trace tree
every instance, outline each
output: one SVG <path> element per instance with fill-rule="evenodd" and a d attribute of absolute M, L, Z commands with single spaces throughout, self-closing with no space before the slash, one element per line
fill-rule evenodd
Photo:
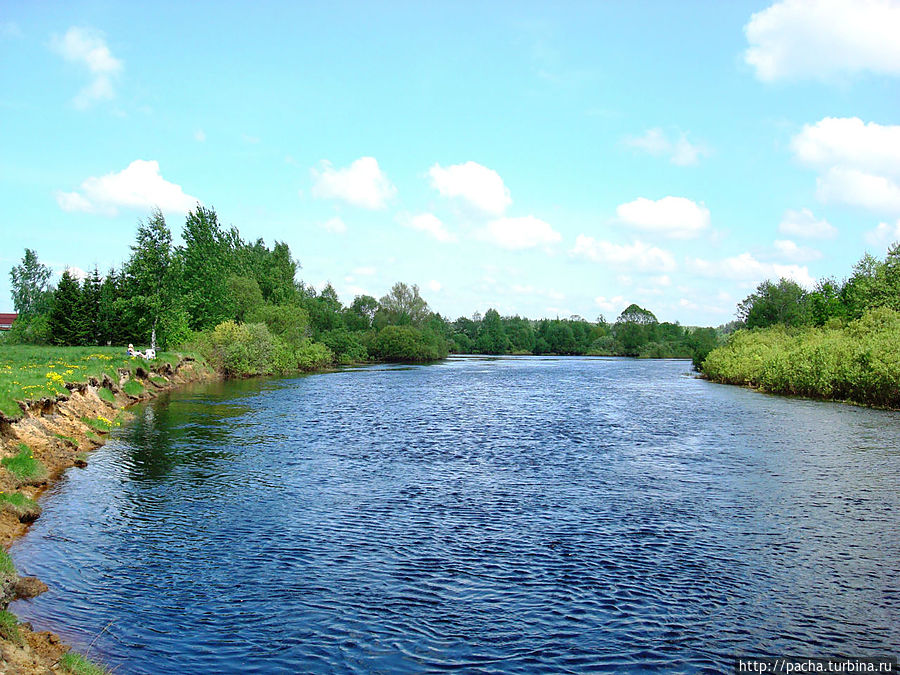
<path fill-rule="evenodd" d="M 509 341 L 506 335 L 503 324 L 498 312 L 494 309 L 489 309 L 485 314 L 479 326 L 476 342 L 476 348 L 480 353 L 489 354 L 506 354 L 509 350 Z"/>
<path fill-rule="evenodd" d="M 14 306 L 19 315 L 19 319 L 26 321 L 48 309 L 49 302 L 48 285 L 51 274 L 50 268 L 40 262 L 34 250 L 26 248 L 21 264 L 13 267 L 10 273 Z"/>
<path fill-rule="evenodd" d="M 368 330 L 372 325 L 373 320 L 379 306 L 378 302 L 374 297 L 367 295 L 358 295 L 354 299 L 350 306 L 344 310 L 344 320 L 348 329 L 353 330 Z"/>
<path fill-rule="evenodd" d="M 129 320 L 133 334 L 141 339 L 149 338 L 152 349 L 156 348 L 157 329 L 162 314 L 171 309 L 171 285 L 170 272 L 172 261 L 171 233 L 160 210 L 156 209 L 146 223 L 139 225 L 135 245 L 131 245 L 132 255 L 125 267 L 128 295 L 132 310 Z"/>
<path fill-rule="evenodd" d="M 654 314 L 648 310 L 642 308 L 635 304 L 632 304 L 622 311 L 617 320 L 617 323 L 633 323 L 643 325 L 656 324 L 658 321 Z"/>
<path fill-rule="evenodd" d="M 256 279 L 250 277 L 240 276 L 231 276 L 228 280 L 228 286 L 231 297 L 231 303 L 234 310 L 234 319 L 240 322 L 246 321 L 246 316 L 256 308 L 264 304 L 263 295 Z"/>
<path fill-rule="evenodd" d="M 392 287 L 389 293 L 380 299 L 380 309 L 385 325 L 397 325 L 412 324 L 418 326 L 422 325 L 429 315 L 429 308 L 427 302 L 419 295 L 419 289 L 417 285 L 409 286 L 402 282 L 397 282 Z"/>
<path fill-rule="evenodd" d="M 778 324 L 789 326 L 797 326 L 806 323 L 808 317 L 805 303 L 806 293 L 802 287 L 793 280 L 782 278 L 775 284 L 768 280 L 761 283 L 755 292 L 743 300 L 738 306 L 738 315 L 748 328 L 766 327 Z"/>
<path fill-rule="evenodd" d="M 86 329 L 84 317 L 82 293 L 81 288 L 76 278 L 66 269 L 62 275 L 53 297 L 53 305 L 49 318 L 49 327 L 53 344 L 60 345 L 84 345 L 86 340 Z"/>
<path fill-rule="evenodd" d="M 194 210 L 188 213 L 182 235 L 184 246 L 178 248 L 177 255 L 180 271 L 180 288 L 193 330 L 200 330 L 213 327 L 232 316 L 233 312 L 227 280 L 236 270 L 235 254 L 241 244 L 239 235 L 233 228 L 227 232 L 221 229 L 215 210 L 198 205 Z"/>

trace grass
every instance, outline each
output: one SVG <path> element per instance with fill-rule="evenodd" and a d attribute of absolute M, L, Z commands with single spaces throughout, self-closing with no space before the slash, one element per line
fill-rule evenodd
<path fill-rule="evenodd" d="M 131 396 L 138 396 L 142 395 L 146 391 L 144 386 L 138 381 L 133 379 L 129 379 L 123 386 L 122 388 L 125 393 Z"/>
<path fill-rule="evenodd" d="M 4 610 L 0 612 L 0 636 L 10 641 L 20 644 L 24 643 L 21 633 L 19 629 L 18 620 L 13 614 Z"/>
<path fill-rule="evenodd" d="M 169 381 L 164 378 L 154 375 L 150 376 L 149 380 L 153 383 L 160 386 L 165 386 Z"/>
<path fill-rule="evenodd" d="M 85 417 L 81 417 L 81 421 L 96 431 L 103 433 L 108 433 L 111 429 L 113 425 L 112 421 L 102 416 L 95 418 Z"/>
<path fill-rule="evenodd" d="M 85 435 L 90 440 L 96 443 L 101 444 L 103 443 L 102 439 L 96 434 L 90 431 L 87 431 Z"/>
<path fill-rule="evenodd" d="M 23 443 L 19 443 L 19 453 L 11 457 L 5 457 L 0 462 L 14 477 L 21 481 L 41 480 L 47 476 L 47 469 L 41 462 L 33 457 L 31 449 Z"/>
<path fill-rule="evenodd" d="M 4 576 L 8 577 L 16 574 L 15 567 L 11 558 L 7 552 L 0 548 L 0 576 Z"/>
<path fill-rule="evenodd" d="M 98 396 L 103 400 L 112 404 L 116 403 L 115 402 L 115 395 L 109 388 L 103 387 L 98 390 Z"/>
<path fill-rule="evenodd" d="M 14 513 L 20 520 L 24 519 L 30 521 L 36 519 L 41 510 L 37 502 L 18 492 L 0 492 L 0 504 Z"/>
<path fill-rule="evenodd" d="M 87 382 L 92 376 L 101 381 L 105 373 L 114 381 L 119 381 L 118 369 L 125 369 L 134 373 L 139 366 L 149 371 L 153 362 L 142 359 L 128 357 L 122 347 L 57 347 L 45 346 L 3 345 L 0 349 L 0 411 L 8 417 L 19 418 L 22 412 L 17 402 L 69 394 L 65 383 Z M 181 357 L 181 353 L 161 352 L 156 362 L 177 363 Z"/>
<path fill-rule="evenodd" d="M 74 652 L 68 652 L 60 658 L 59 664 L 63 671 L 77 675 L 107 675 L 110 671 L 103 667 L 94 663 L 85 657 Z"/>
<path fill-rule="evenodd" d="M 77 439 L 57 433 L 54 436 L 72 445 L 76 450 L 79 446 L 79 443 Z"/>

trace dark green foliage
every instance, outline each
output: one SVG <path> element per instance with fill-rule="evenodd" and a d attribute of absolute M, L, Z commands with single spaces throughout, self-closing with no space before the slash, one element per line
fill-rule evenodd
<path fill-rule="evenodd" d="M 67 268 L 62 275 L 53 297 L 53 305 L 49 315 L 49 328 L 51 336 L 51 342 L 56 345 L 87 345 L 88 328 L 84 312 L 81 287 Z"/>
<path fill-rule="evenodd" d="M 510 343 L 506 335 L 503 323 L 497 311 L 493 309 L 489 309 L 485 314 L 483 319 L 480 324 L 475 344 L 478 353 L 493 354 L 504 354 L 509 352 Z"/>
<path fill-rule="evenodd" d="M 447 357 L 448 351 L 448 345 L 438 336 L 428 330 L 422 330 L 411 325 L 395 325 L 386 327 L 379 332 L 372 345 L 370 350 L 373 356 L 384 361 L 400 361 L 423 362 L 436 360 Z"/>
<path fill-rule="evenodd" d="M 345 364 L 361 362 L 366 360 L 368 356 L 367 350 L 357 334 L 351 333 L 343 328 L 327 331 L 321 335 L 321 342 L 333 352 L 335 359 L 337 363 Z"/>

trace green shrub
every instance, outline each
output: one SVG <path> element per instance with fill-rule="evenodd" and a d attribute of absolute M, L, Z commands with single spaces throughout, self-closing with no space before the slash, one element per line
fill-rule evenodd
<path fill-rule="evenodd" d="M 358 336 L 342 328 L 324 332 L 321 337 L 321 342 L 333 352 L 335 361 L 339 363 L 347 364 L 365 361 L 368 356 L 367 350 L 360 340 Z"/>
<path fill-rule="evenodd" d="M 302 371 L 311 371 L 329 367 L 333 362 L 334 356 L 330 349 L 323 344 L 306 339 L 293 351 L 293 358 L 297 368 Z"/>
<path fill-rule="evenodd" d="M 770 392 L 849 401 L 894 408 L 900 407 L 900 312 L 885 308 L 877 308 L 866 312 L 861 318 L 844 326 L 834 323 L 821 327 L 812 327 L 790 330 L 780 327 L 738 331 L 730 336 L 726 344 L 710 352 L 703 364 L 703 372 L 713 381 L 752 386 Z"/>
<path fill-rule="evenodd" d="M 255 308 L 247 317 L 247 323 L 261 323 L 266 325 L 272 334 L 279 338 L 291 347 L 299 347 L 307 337 L 309 326 L 309 314 L 305 309 L 297 305 L 289 304 L 265 305 Z"/>
<path fill-rule="evenodd" d="M 284 342 L 272 334 L 266 325 L 261 323 L 249 324 L 239 324 L 232 321 L 221 322 L 214 330 L 198 335 L 196 344 L 197 348 L 214 368 L 228 377 L 239 377 L 287 372 L 293 369 L 291 351 Z"/>
<path fill-rule="evenodd" d="M 64 672 L 72 673 L 74 675 L 107 675 L 110 671 L 103 667 L 92 662 L 85 657 L 75 652 L 68 652 L 61 657 L 59 663 Z"/>
<path fill-rule="evenodd" d="M 48 474 L 46 467 L 38 460 L 34 458 L 31 449 L 27 447 L 24 443 L 19 443 L 19 453 L 11 457 L 5 457 L 0 462 L 11 474 L 21 482 L 39 482 L 45 479 Z"/>
<path fill-rule="evenodd" d="M 404 361 L 419 362 L 436 360 L 447 357 L 448 347 L 442 339 L 431 331 L 427 330 L 422 330 L 410 325 L 391 325 L 384 328 L 379 332 L 373 343 L 370 352 L 377 358 L 387 361 Z"/>

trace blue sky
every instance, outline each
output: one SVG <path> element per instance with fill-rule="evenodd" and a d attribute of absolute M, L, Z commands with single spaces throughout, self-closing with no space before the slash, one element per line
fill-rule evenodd
<path fill-rule="evenodd" d="M 631 301 L 650 308 L 662 320 L 715 325 L 733 319 L 735 305 L 763 279 L 787 275 L 809 286 L 822 276 L 843 277 L 866 250 L 880 256 L 900 234 L 900 3 L 896 0 L 785 0 L 774 2 L 209 3 L 5 2 L 0 14 L 0 310 L 12 309 L 8 271 L 29 246 L 54 269 L 120 266 L 139 223 L 158 204 L 176 234 L 196 200 L 216 208 L 223 223 L 237 225 L 245 239 L 285 240 L 302 265 L 301 279 L 319 287 L 330 280 L 346 303 L 360 292 L 381 297 L 397 279 L 418 284 L 432 308 L 452 318 L 495 307 L 504 315 L 614 317 Z"/>

